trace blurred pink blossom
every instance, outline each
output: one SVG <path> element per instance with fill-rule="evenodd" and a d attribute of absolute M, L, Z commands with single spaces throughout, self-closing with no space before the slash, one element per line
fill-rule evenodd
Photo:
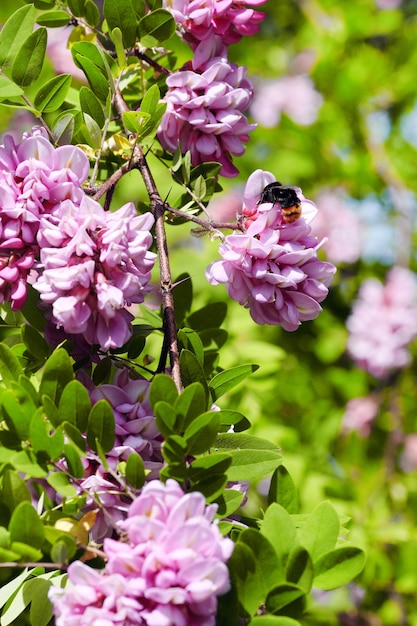
<path fill-rule="evenodd" d="M 179 26 L 184 38 L 194 50 L 199 43 L 219 35 L 227 46 L 238 41 L 243 37 L 255 34 L 259 29 L 259 23 L 265 18 L 267 14 L 251 9 L 265 3 L 268 0 L 163 0 L 163 7 L 171 12 L 175 20 Z"/>
<path fill-rule="evenodd" d="M 61 74 L 68 73 L 81 82 L 86 82 L 86 78 L 84 72 L 75 65 L 71 52 L 68 46 L 68 39 L 74 27 L 69 26 L 65 26 L 60 28 L 49 28 L 47 31 L 47 54 L 57 74 Z"/>
<path fill-rule="evenodd" d="M 313 234 L 319 239 L 326 239 L 323 248 L 329 261 L 336 264 L 343 263 L 354 263 L 360 257 L 362 249 L 361 240 L 361 225 L 360 220 L 356 214 L 348 208 L 337 191 L 325 190 L 317 196 L 317 203 L 319 210 L 313 224 L 312 229 Z"/>
<path fill-rule="evenodd" d="M 207 207 L 207 210 L 212 220 L 225 222 L 235 220 L 241 210 L 243 197 L 241 192 L 237 189 L 232 189 L 225 194 L 214 197 L 209 203 Z"/>
<path fill-rule="evenodd" d="M 379 407 L 379 402 L 375 396 L 368 396 L 366 397 L 360 397 L 352 399 L 347 403 L 345 412 L 342 423 L 342 430 L 346 432 L 353 431 L 357 431 L 361 437 L 365 437 L 369 436 L 371 430 L 371 426 L 378 413 Z"/>
<path fill-rule="evenodd" d="M 215 161 L 222 164 L 221 175 L 232 178 L 238 174 L 238 170 L 232 163 L 231 155 L 243 155 L 244 145 L 249 139 L 249 134 L 257 125 L 249 124 L 244 114 L 252 97 L 252 85 L 246 77 L 246 68 L 228 62 L 226 56 L 211 56 L 212 51 L 210 42 L 202 42 L 197 48 L 194 59 L 181 70 L 174 72 L 167 78 L 168 91 L 164 98 L 167 104 L 167 108 L 158 131 L 158 136 L 163 148 L 174 153 L 179 145 L 183 154 L 190 150 L 192 164 L 197 165 L 204 162 Z M 222 46 L 220 39 L 216 45 L 215 55 L 219 54 L 216 49 Z"/>
<path fill-rule="evenodd" d="M 402 0 L 375 0 L 376 2 L 377 7 L 383 10 L 389 9 L 393 9 L 397 8 L 402 4 Z"/>
<path fill-rule="evenodd" d="M 308 75 L 287 75 L 276 80 L 259 82 L 256 86 L 250 112 L 255 121 L 265 127 L 275 127 L 278 123 L 283 112 L 296 123 L 302 126 L 307 126 L 312 124 L 316 121 L 318 113 L 323 101 L 322 95 L 315 89 L 313 81 Z"/>
<path fill-rule="evenodd" d="M 272 173 L 256 170 L 249 178 L 245 189 L 242 216 L 246 228 L 245 232 L 228 235 L 218 249 L 223 259 L 214 261 L 206 270 L 206 277 L 211 284 L 226 283 L 229 296 L 250 310 L 251 317 L 259 324 L 281 325 L 286 331 L 295 331 L 302 321 L 314 319 L 322 310 L 319 303 L 327 296 L 329 286 L 336 270 L 332 264 L 321 261 L 317 258 L 318 240 L 311 235 L 310 223 L 317 211 L 313 202 L 304 198 L 299 188 L 297 193 L 302 209 L 302 217 L 292 224 L 283 223 L 280 204 L 258 203 L 265 185 L 275 181 Z"/>
<path fill-rule="evenodd" d="M 408 348 L 409 344 L 417 337 L 417 279 L 414 273 L 404 267 L 393 267 L 387 275 L 385 286 L 378 280 L 373 278 L 367 279 L 361 285 L 357 299 L 353 305 L 351 314 L 347 321 L 347 327 L 350 333 L 347 344 L 348 351 L 358 366 L 366 370 L 374 376 L 380 378 L 384 378 L 394 370 L 405 366 L 410 362 L 411 358 Z"/>
<path fill-rule="evenodd" d="M 400 459 L 400 465 L 401 469 L 405 472 L 411 472 L 417 470 L 417 433 L 413 433 L 406 436 L 404 443 L 404 447 Z"/>
<path fill-rule="evenodd" d="M 70 585 L 64 589 L 52 586 L 49 593 L 53 606 L 56 626 L 81 626 L 122 624 L 126 626 L 137 624 L 145 626 L 214 626 L 217 607 L 217 597 L 230 589 L 229 573 L 226 564 L 232 553 L 234 545 L 230 539 L 221 536 L 214 516 L 218 505 L 206 506 L 204 496 L 197 492 L 185 494 L 174 480 L 168 479 L 165 484 L 155 481 L 148 483 L 131 506 L 127 519 L 119 525 L 127 534 L 127 542 L 106 539 L 103 547 L 107 560 L 105 569 L 99 572 L 78 561 L 73 562 L 68 569 Z"/>

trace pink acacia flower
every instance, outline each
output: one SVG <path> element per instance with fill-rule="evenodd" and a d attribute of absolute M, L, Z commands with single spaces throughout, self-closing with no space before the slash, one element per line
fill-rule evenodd
<path fill-rule="evenodd" d="M 246 77 L 246 69 L 229 62 L 226 57 L 216 51 L 221 48 L 221 42 L 217 40 L 215 56 L 211 56 L 211 47 L 203 41 L 197 48 L 194 59 L 181 70 L 173 73 L 167 79 L 168 91 L 164 98 L 168 105 L 157 134 L 164 149 L 174 153 L 179 143 L 182 153 L 190 151 L 192 164 L 197 165 L 204 162 L 216 161 L 222 164 L 221 174 L 226 177 L 236 176 L 238 171 L 232 163 L 231 155 L 242 155 L 244 151 L 244 143 L 249 140 L 249 134 L 256 126 L 247 122 L 244 112 L 248 107 L 252 96 L 252 85 Z"/>
<path fill-rule="evenodd" d="M 53 604 L 56 626 L 89 626 L 94 623 L 106 625 L 115 624 L 153 626 L 214 626 L 217 607 L 217 597 L 227 592 L 231 586 L 226 561 L 230 558 L 234 545 L 230 539 L 222 537 L 214 518 L 216 505 L 206 506 L 204 498 L 199 492 L 184 494 L 176 481 L 169 479 L 165 484 L 155 480 L 145 485 L 140 495 L 130 507 L 127 519 L 119 525 L 127 534 L 127 543 L 106 538 L 103 548 L 107 561 L 104 571 L 98 572 L 79 562 L 72 563 L 67 570 L 71 585 L 65 589 L 50 587 L 50 598 Z"/>
<path fill-rule="evenodd" d="M 334 265 L 317 259 L 318 240 L 311 235 L 310 223 L 317 210 L 312 202 L 305 199 L 300 190 L 296 190 L 302 206 L 302 217 L 292 224 L 284 224 L 279 204 L 264 203 L 258 204 L 263 188 L 274 180 L 273 174 L 258 169 L 249 178 L 245 189 L 242 213 L 246 227 L 245 232 L 226 236 L 219 248 L 222 259 L 214 261 L 207 269 L 206 277 L 211 284 L 225 283 L 230 297 L 249 309 L 253 320 L 260 324 L 281 325 L 286 331 L 295 331 L 302 321 L 314 319 L 322 309 L 319 303 L 325 299 L 335 271 Z"/>
<path fill-rule="evenodd" d="M 20 309 L 25 302 L 27 294 L 27 277 L 32 268 L 36 268 L 39 257 L 39 247 L 36 239 L 41 217 L 55 212 L 59 203 L 68 198 L 75 204 L 79 204 L 84 194 L 81 188 L 89 173 L 89 162 L 82 150 L 74 146 L 62 146 L 56 149 L 49 143 L 44 129 L 34 128 L 32 132 L 25 134 L 20 142 L 16 143 L 11 135 L 5 135 L 4 143 L 0 148 L 0 302 L 11 301 L 13 310 Z"/>
<path fill-rule="evenodd" d="M 149 230 L 153 225 L 154 220 L 151 212 L 138 216 L 133 203 L 129 203 L 114 212 L 106 212 L 96 201 L 84 196 L 78 206 L 71 200 L 62 201 L 52 217 L 40 221 L 38 240 L 41 250 L 42 274 L 33 285 L 41 293 L 41 299 L 52 306 L 52 320 L 57 327 L 62 327 L 67 334 L 82 334 L 90 345 L 98 344 L 103 350 L 121 346 L 130 338 L 133 315 L 124 307 L 143 301 L 150 288 L 148 284 L 156 255 L 148 250 L 153 240 Z"/>
<path fill-rule="evenodd" d="M 252 8 L 263 4 L 268 0 L 163 0 L 163 7 L 171 12 L 180 29 L 184 38 L 194 50 L 199 43 L 217 35 L 221 37 L 227 46 L 239 41 L 242 37 L 252 35 L 258 32 L 260 23 L 267 15 Z"/>
<path fill-rule="evenodd" d="M 377 416 L 380 404 L 376 396 L 372 396 L 353 398 L 347 403 L 345 412 L 342 423 L 342 429 L 344 432 L 357 431 L 360 436 L 365 438 L 370 434 L 372 424 Z"/>
<path fill-rule="evenodd" d="M 359 291 L 358 298 L 353 305 L 351 314 L 347 321 L 347 327 L 350 334 L 347 343 L 348 351 L 358 366 L 366 370 L 374 376 L 380 378 L 384 378 L 396 369 L 404 367 L 410 362 L 411 358 L 408 347 L 413 340 L 417 338 L 417 280 L 415 274 L 406 268 L 395 267 L 388 273 L 385 285 L 376 279 L 368 279 L 363 282 Z"/>

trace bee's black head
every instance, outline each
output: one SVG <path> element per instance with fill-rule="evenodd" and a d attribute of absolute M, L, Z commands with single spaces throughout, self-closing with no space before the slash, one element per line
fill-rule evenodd
<path fill-rule="evenodd" d="M 262 192 L 259 202 L 259 204 L 266 203 L 279 203 L 284 209 L 295 205 L 296 206 L 300 206 L 300 201 L 294 189 L 290 187 L 286 187 L 277 181 L 267 185 Z"/>

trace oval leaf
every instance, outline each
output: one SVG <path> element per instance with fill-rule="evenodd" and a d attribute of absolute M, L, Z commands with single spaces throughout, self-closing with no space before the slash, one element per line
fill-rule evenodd
<path fill-rule="evenodd" d="M 19 85 L 23 87 L 28 86 L 37 80 L 41 72 L 45 55 L 47 42 L 47 32 L 45 28 L 41 27 L 30 35 L 25 41 L 19 50 L 12 65 L 12 79 Z"/>
<path fill-rule="evenodd" d="M 36 108 L 44 113 L 57 111 L 64 102 L 71 84 L 72 79 L 70 74 L 63 74 L 54 77 L 42 86 L 35 95 L 34 102 Z"/>

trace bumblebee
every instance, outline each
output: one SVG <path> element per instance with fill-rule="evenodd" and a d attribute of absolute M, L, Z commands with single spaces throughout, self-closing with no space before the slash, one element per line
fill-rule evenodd
<path fill-rule="evenodd" d="M 279 203 L 281 208 L 283 222 L 287 224 L 292 224 L 300 218 L 302 211 L 301 202 L 293 188 L 284 186 L 277 181 L 267 185 L 263 190 L 258 204 L 267 203 Z"/>

